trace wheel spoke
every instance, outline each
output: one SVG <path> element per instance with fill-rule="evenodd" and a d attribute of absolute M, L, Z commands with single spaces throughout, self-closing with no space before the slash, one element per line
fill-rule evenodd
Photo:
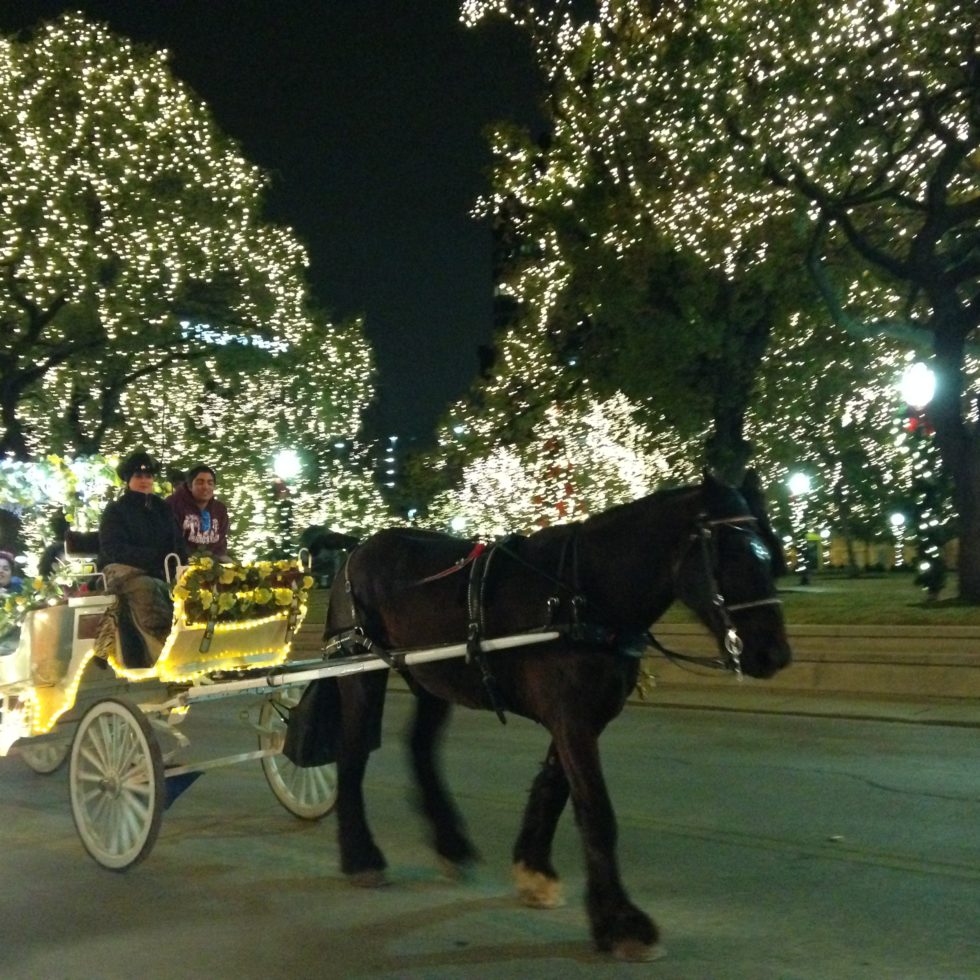
<path fill-rule="evenodd" d="M 121 747 L 120 754 L 120 758 L 118 763 L 117 772 L 121 773 L 128 772 L 132 766 L 132 760 L 140 751 L 141 747 L 136 739 L 131 735 L 126 739 L 126 744 Z"/>
<path fill-rule="evenodd" d="M 289 710 L 299 702 L 302 693 L 297 689 L 289 689 L 278 693 L 274 698 L 264 703 L 260 712 L 260 729 L 259 744 L 263 750 L 276 752 L 262 759 L 262 766 L 271 790 L 283 806 L 294 815 L 305 819 L 314 820 L 324 816 L 333 809 L 336 796 L 334 764 L 318 767 L 298 767 L 280 753 L 285 741 Z"/>
<path fill-rule="evenodd" d="M 91 754 L 93 766 L 103 772 L 109 771 L 110 761 L 107 753 L 106 738 L 106 728 L 104 719 L 100 718 L 97 724 L 91 727 L 86 733 L 88 750 Z"/>
<path fill-rule="evenodd" d="M 100 720 L 98 730 L 99 751 L 103 754 L 106 772 L 111 772 L 115 764 L 115 731 L 113 718 L 103 716 Z"/>

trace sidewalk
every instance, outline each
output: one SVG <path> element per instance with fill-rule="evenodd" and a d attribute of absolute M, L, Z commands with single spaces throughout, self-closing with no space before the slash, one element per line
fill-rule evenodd
<path fill-rule="evenodd" d="M 980 627 L 876 626 L 872 627 L 800 626 L 787 630 L 795 658 L 790 666 L 771 679 L 737 681 L 732 675 L 718 671 L 680 666 L 653 652 L 643 663 L 656 680 L 644 700 L 634 695 L 629 704 L 660 708 L 717 710 L 881 720 L 919 724 L 980 727 Z M 684 654 L 715 656 L 714 641 L 700 625 L 660 624 L 655 631 L 658 640 L 670 649 Z M 310 618 L 302 625 L 294 648 L 300 655 L 317 656 L 325 609 L 313 603 Z M 391 688 L 405 690 L 404 682 L 394 674 Z"/>
<path fill-rule="evenodd" d="M 646 698 L 631 696 L 630 705 L 645 708 L 752 712 L 764 714 L 807 716 L 960 727 L 980 728 L 980 701 L 972 699 L 954 699 L 904 698 L 846 695 L 817 692 L 789 694 L 764 687 L 768 682 L 748 680 L 740 683 L 730 677 L 727 687 L 685 688 L 681 686 L 656 686 L 646 692 Z"/>

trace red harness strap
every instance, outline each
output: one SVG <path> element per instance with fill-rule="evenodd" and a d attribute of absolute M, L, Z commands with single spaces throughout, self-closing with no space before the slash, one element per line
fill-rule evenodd
<path fill-rule="evenodd" d="M 481 555 L 486 548 L 485 542 L 477 542 L 469 554 L 463 558 L 459 559 L 455 564 L 442 571 L 419 580 L 416 584 L 423 584 L 438 580 L 453 574 L 461 570 L 474 561 Z"/>

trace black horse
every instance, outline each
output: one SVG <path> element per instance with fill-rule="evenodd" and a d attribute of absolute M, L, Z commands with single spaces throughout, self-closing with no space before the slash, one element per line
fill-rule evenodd
<path fill-rule="evenodd" d="M 473 543 L 430 532 L 396 528 L 373 535 L 353 553 L 331 592 L 326 637 L 365 637 L 383 652 L 469 641 L 473 656 L 404 668 L 418 704 L 410 738 L 412 762 L 438 855 L 457 866 L 477 856 L 441 778 L 435 749 L 453 702 L 525 716 L 544 725 L 552 739 L 542 768 L 534 781 L 513 854 L 518 893 L 527 905 L 547 908 L 561 903 L 559 879 L 550 859 L 556 825 L 570 794 L 583 842 L 587 869 L 587 910 L 596 947 L 629 960 L 653 956 L 659 933 L 650 918 L 628 900 L 617 866 L 615 817 L 600 767 L 598 737 L 621 710 L 638 677 L 639 657 L 650 627 L 676 598 L 690 607 L 718 639 L 722 662 L 755 677 L 767 677 L 788 664 L 791 655 L 774 586 L 774 564 L 782 555 L 759 498 L 706 477 L 704 484 L 659 492 L 572 525 L 548 528 L 478 555 Z M 358 884 L 381 884 L 386 862 L 367 825 L 362 787 L 369 751 L 378 744 L 387 670 L 316 683 L 336 687 L 339 841 L 342 870 Z M 478 639 L 525 633 L 549 625 L 561 638 L 504 652 L 479 654 Z"/>

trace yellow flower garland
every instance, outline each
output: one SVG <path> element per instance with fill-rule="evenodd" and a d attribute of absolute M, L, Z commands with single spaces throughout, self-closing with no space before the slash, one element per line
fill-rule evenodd
<path fill-rule="evenodd" d="M 294 605 L 305 606 L 314 581 L 297 561 L 258 562 L 250 565 L 219 564 L 207 556 L 192 559 L 174 589 L 174 598 L 180 602 L 185 623 L 205 623 L 213 618 L 218 622 L 237 622 L 263 618 Z"/>

